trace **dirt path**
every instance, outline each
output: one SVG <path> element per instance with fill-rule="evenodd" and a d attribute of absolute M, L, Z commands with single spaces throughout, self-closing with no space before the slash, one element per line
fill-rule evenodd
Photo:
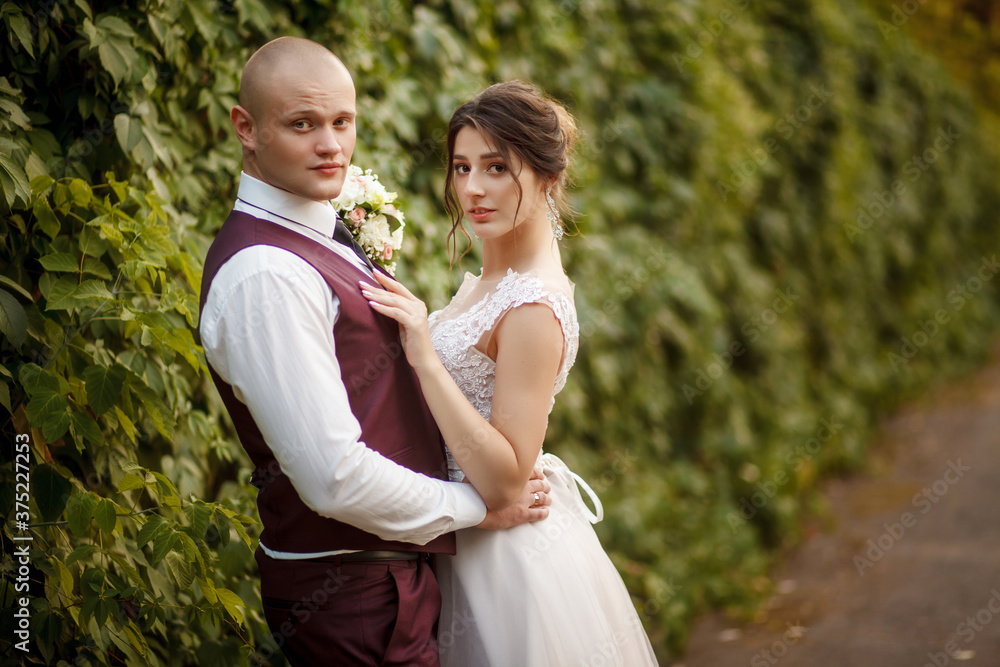
<path fill-rule="evenodd" d="M 792 667 L 1000 667 L 1000 360 L 996 360 L 974 377 L 944 387 L 885 423 L 876 449 L 882 460 L 869 475 L 831 482 L 824 492 L 835 519 L 826 532 L 815 531 L 802 547 L 789 555 L 774 573 L 778 591 L 750 625 L 739 626 L 718 613 L 697 623 L 687 653 L 672 663 L 673 667 L 770 667 L 778 665 Z"/>

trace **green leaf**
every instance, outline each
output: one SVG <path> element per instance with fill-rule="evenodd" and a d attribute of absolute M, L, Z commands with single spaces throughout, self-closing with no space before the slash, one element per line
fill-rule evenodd
<path fill-rule="evenodd" d="M 74 582 L 72 574 L 68 568 L 67 564 L 63 563 L 60 559 L 54 556 L 50 556 L 49 561 L 57 572 L 60 588 L 64 595 L 68 596 L 72 594 L 74 586 Z"/>
<path fill-rule="evenodd" d="M 106 621 L 113 611 L 114 601 L 105 598 L 101 599 L 95 611 L 94 617 L 98 626 L 101 627 L 106 627 Z M 118 637 L 116 633 L 111 633 L 109 635 L 114 643 L 119 643 L 114 640 Z"/>
<path fill-rule="evenodd" d="M 60 252 L 55 252 L 39 258 L 39 262 L 45 269 L 50 271 L 73 272 L 77 272 L 80 270 L 79 259 L 68 253 Z"/>
<path fill-rule="evenodd" d="M 92 257 L 86 257 L 84 261 L 83 271 L 97 276 L 105 280 L 111 280 L 112 276 L 106 265 L 99 259 Z"/>
<path fill-rule="evenodd" d="M 0 332 L 18 348 L 23 344 L 27 331 L 27 315 L 24 308 L 13 295 L 5 290 L 0 289 Z"/>
<path fill-rule="evenodd" d="M 88 492 L 71 495 L 67 502 L 66 515 L 70 528 L 77 537 L 81 536 L 87 529 L 93 516 L 98 503 L 99 499 L 95 494 Z"/>
<path fill-rule="evenodd" d="M 106 653 L 110 646 L 109 637 L 111 633 L 107 627 L 101 627 L 91 615 L 87 624 L 87 631 L 86 635 L 88 639 L 92 639 L 97 645 L 100 650 Z M 81 610 L 81 617 L 83 615 Z M 96 599 L 100 602 L 99 598 Z"/>
<path fill-rule="evenodd" d="M 130 381 L 128 385 L 139 398 L 147 415 L 153 423 L 158 432 L 168 439 L 172 438 L 175 421 L 172 415 L 168 411 L 166 406 L 160 398 L 146 385 L 140 382 Z"/>
<path fill-rule="evenodd" d="M 217 588 L 216 591 L 218 598 L 232 618 L 238 622 L 242 627 L 244 616 L 243 611 L 238 607 L 246 607 L 242 600 L 235 592 L 222 588 Z"/>
<path fill-rule="evenodd" d="M 98 546 L 91 544 L 84 544 L 75 548 L 71 554 L 67 558 L 65 562 L 66 566 L 72 565 L 74 563 L 78 560 L 85 558 L 100 550 Z"/>
<path fill-rule="evenodd" d="M 23 287 L 12 279 L 6 276 L 0 274 L 0 283 L 12 289 L 26 298 L 29 302 L 33 302 L 34 300 L 30 293 Z"/>
<path fill-rule="evenodd" d="M 156 538 L 162 533 L 168 531 L 169 527 L 165 519 L 155 514 L 150 516 L 140 530 L 136 538 L 136 547 L 141 548 L 149 541 Z"/>
<path fill-rule="evenodd" d="M 184 590 L 189 588 L 195 577 L 193 562 L 185 559 L 181 554 L 175 552 L 171 552 L 165 555 L 164 562 L 176 581 L 179 589 Z"/>
<path fill-rule="evenodd" d="M 89 204 L 93 197 L 92 189 L 86 181 L 78 178 L 73 178 L 69 185 L 69 191 L 74 203 L 78 206 L 83 207 Z"/>
<path fill-rule="evenodd" d="M 99 605 L 101 599 L 96 594 L 85 599 L 81 607 L 80 614 L 80 622 L 83 623 L 88 619 L 92 619 L 95 612 Z"/>
<path fill-rule="evenodd" d="M 84 441 L 88 441 L 93 444 L 100 445 L 105 441 L 99 425 L 88 413 L 80 411 L 73 411 L 70 415 L 71 425 L 78 440 L 77 447 L 79 451 L 83 451 L 84 447 Z"/>
<path fill-rule="evenodd" d="M 55 183 L 55 179 L 47 174 L 41 174 L 31 179 L 30 184 L 30 189 L 33 195 L 40 195 L 48 190 Z"/>
<path fill-rule="evenodd" d="M 107 574 L 104 570 L 96 567 L 85 568 L 80 577 L 81 592 L 85 594 L 89 592 L 102 593 L 104 589 Z"/>
<path fill-rule="evenodd" d="M 85 381 L 85 387 L 89 404 L 97 415 L 101 415 L 115 405 L 121 395 L 126 375 L 125 369 L 116 363 L 109 368 L 99 366 L 91 366 L 85 369 L 82 374 Z"/>
<path fill-rule="evenodd" d="M 34 391 L 29 391 L 31 395 L 27 405 L 27 413 L 29 421 L 33 425 L 42 427 L 45 438 L 51 442 L 62 436 L 70 426 L 70 417 L 67 411 L 69 407 L 69 400 L 59 392 L 58 381 L 54 381 L 56 389 L 49 386 L 36 386 Z M 38 377 L 40 381 L 42 377 L 54 380 L 51 376 L 45 374 Z"/>
<path fill-rule="evenodd" d="M 32 363 L 25 363 L 20 368 L 18 374 L 18 379 L 22 386 L 30 395 L 36 391 L 43 388 L 58 391 L 59 387 L 59 381 L 51 373 L 46 371 L 36 364 Z"/>
<path fill-rule="evenodd" d="M 195 499 L 185 510 L 191 525 L 192 533 L 196 538 L 201 539 L 205 536 L 206 531 L 213 514 L 213 508 L 201 500 Z"/>
<path fill-rule="evenodd" d="M 0 152 L 0 189 L 3 193 L 8 207 L 13 208 L 18 199 L 26 205 L 30 200 L 30 186 L 25 169 L 14 162 L 6 155 Z"/>
<path fill-rule="evenodd" d="M 126 22 L 120 18 L 111 15 L 103 14 L 96 19 L 96 26 L 103 30 L 122 37 L 133 38 L 136 34 L 132 27 Z"/>
<path fill-rule="evenodd" d="M 12 122 L 22 129 L 30 131 L 32 129 L 30 119 L 25 113 L 20 105 L 13 100 L 0 98 L 0 110 L 6 111 L 9 115 Z"/>
<path fill-rule="evenodd" d="M 115 299 L 103 281 L 89 279 L 77 284 L 75 278 L 69 277 L 62 277 L 51 286 L 47 299 L 46 310 L 67 310 L 88 305 L 94 305 L 103 301 Z"/>
<path fill-rule="evenodd" d="M 137 145 L 142 137 L 142 125 L 140 120 L 132 117 L 127 114 L 117 114 L 114 119 L 114 125 L 118 141 L 123 150 L 128 153 Z"/>
<path fill-rule="evenodd" d="M 143 587 L 145 583 L 142 577 L 132 563 L 131 558 L 112 551 L 108 552 L 108 556 L 126 573 L 130 582 L 137 586 Z"/>
<path fill-rule="evenodd" d="M 13 412 L 10 400 L 10 390 L 8 382 L 2 382 L 0 385 L 0 405 L 2 405 L 6 408 L 8 412 L 12 414 Z"/>
<path fill-rule="evenodd" d="M 172 496 L 176 498 L 178 495 L 177 489 L 167 476 L 157 471 L 151 471 L 158 484 L 158 494 L 162 497 Z"/>
<path fill-rule="evenodd" d="M 135 489 L 145 488 L 145 483 L 143 478 L 133 473 L 126 473 L 120 481 L 118 485 L 117 491 L 122 492 Z"/>
<path fill-rule="evenodd" d="M 34 58 L 34 49 L 32 41 L 31 27 L 27 19 L 22 15 L 7 15 L 8 24 L 13 33 L 17 36 L 18 40 L 32 58 Z"/>
<path fill-rule="evenodd" d="M 164 558 L 169 551 L 174 547 L 178 540 L 176 532 L 167 524 L 167 530 L 160 532 L 154 540 L 151 565 L 155 565 Z"/>
<path fill-rule="evenodd" d="M 61 225 L 52 208 L 48 200 L 44 197 L 40 197 L 34 202 L 33 209 L 33 213 L 37 223 L 38 229 L 54 240 L 59 233 Z"/>
<path fill-rule="evenodd" d="M 128 640 L 141 657 L 145 657 L 149 650 L 148 644 L 133 622 L 131 622 L 122 629 Z"/>
<path fill-rule="evenodd" d="M 98 46 L 98 53 L 102 64 L 114 80 L 116 87 L 124 81 L 134 66 L 142 61 L 139 55 L 131 45 L 131 37 L 126 37 L 122 35 L 115 35 L 105 41 Z"/>
<path fill-rule="evenodd" d="M 237 534 L 246 545 L 248 548 L 253 549 L 252 540 L 245 530 L 244 526 L 241 522 L 237 520 L 233 520 L 232 523 L 233 528 L 236 530 Z"/>
<path fill-rule="evenodd" d="M 110 280 L 112 276 L 106 265 L 98 259 L 93 257 L 85 257 L 81 268 L 80 257 L 68 253 L 58 252 L 43 256 L 39 260 L 43 267 L 49 271 L 78 273 L 82 271 L 96 275 L 106 280 Z"/>
<path fill-rule="evenodd" d="M 206 578 L 198 578 L 199 585 L 206 600 L 213 604 L 219 601 L 214 581 L 210 578 L 204 577 Z"/>
<path fill-rule="evenodd" d="M 33 470 L 31 479 L 33 496 L 39 510 L 42 521 L 47 522 L 55 521 L 62 513 L 66 507 L 69 496 L 72 490 L 72 484 L 51 465 L 46 463 L 38 466 Z"/>
<path fill-rule="evenodd" d="M 136 443 L 136 433 L 134 424 L 130 418 L 124 413 L 120 407 L 116 405 L 115 408 L 115 413 L 121 428 L 132 443 Z"/>
<path fill-rule="evenodd" d="M 97 506 L 94 513 L 94 519 L 99 529 L 103 532 L 108 533 L 112 533 L 118 521 L 115 504 L 111 501 L 107 499 L 102 499 Z"/>

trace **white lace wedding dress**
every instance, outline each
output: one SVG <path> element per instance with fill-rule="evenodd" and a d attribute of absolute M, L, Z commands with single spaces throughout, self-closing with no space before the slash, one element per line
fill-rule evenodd
<path fill-rule="evenodd" d="M 438 575 L 443 601 L 438 638 L 442 667 L 578 667 L 603 666 L 638 667 L 658 664 L 622 580 L 600 544 L 591 524 L 599 521 L 603 511 L 599 501 L 587 485 L 552 454 L 540 453 L 539 462 L 552 486 L 552 503 L 548 519 L 503 531 L 468 529 L 457 532 L 457 555 L 438 557 Z M 561 324 L 564 336 L 564 360 L 555 385 L 554 394 L 561 390 L 577 353 L 579 327 L 573 301 L 573 284 L 563 275 L 543 277 L 510 271 L 503 279 L 489 284 L 467 273 L 462 287 L 447 307 L 430 315 L 429 322 L 434 348 L 462 391 L 485 419 L 490 418 L 496 363 L 474 346 L 513 308 L 530 302 L 548 305 Z M 454 481 L 465 477 L 449 453 L 449 474 Z M 578 482 L 591 497 L 597 511 L 595 516 L 583 501 Z"/>

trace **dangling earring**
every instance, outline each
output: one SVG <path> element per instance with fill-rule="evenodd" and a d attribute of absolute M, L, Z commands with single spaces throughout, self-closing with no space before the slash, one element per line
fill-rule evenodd
<path fill-rule="evenodd" d="M 563 238 L 564 232 L 562 225 L 561 226 L 557 207 L 551 195 L 551 188 L 546 188 L 547 212 L 547 218 L 551 225 L 554 236 L 557 241 L 561 240 Z"/>

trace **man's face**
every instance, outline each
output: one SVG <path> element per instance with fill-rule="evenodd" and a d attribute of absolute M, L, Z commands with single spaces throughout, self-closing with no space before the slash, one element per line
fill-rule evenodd
<path fill-rule="evenodd" d="M 272 73 L 263 89 L 254 117 L 250 143 L 243 138 L 244 147 L 252 150 L 252 157 L 245 161 L 244 169 L 251 175 L 273 186 L 315 201 L 325 201 L 335 198 L 340 194 L 356 142 L 356 118 L 355 89 L 350 75 L 344 67 L 333 61 L 320 61 L 281 67 Z"/>

